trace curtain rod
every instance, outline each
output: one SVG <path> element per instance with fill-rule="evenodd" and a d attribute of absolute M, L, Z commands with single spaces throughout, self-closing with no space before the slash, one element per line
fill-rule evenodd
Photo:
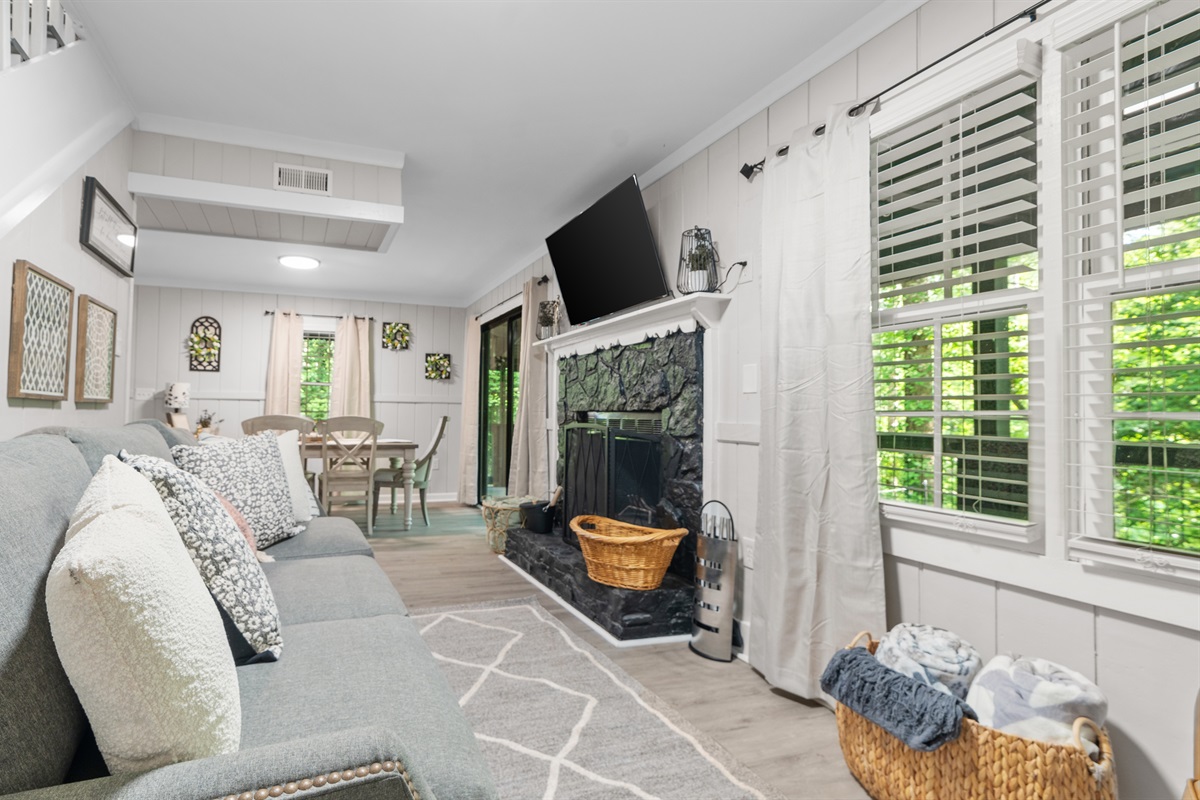
<path fill-rule="evenodd" d="M 476 321 L 485 314 L 505 304 L 518 297 L 521 297 L 523 293 L 523 288 L 522 291 L 515 294 L 500 301 L 485 309 L 475 316 Z M 548 283 L 550 279 L 547 275 L 543 275 L 537 280 L 537 285 L 542 285 Z"/>
<path fill-rule="evenodd" d="M 320 318 L 340 319 L 347 315 L 312 314 L 308 314 L 299 312 L 285 312 L 288 313 L 295 313 L 301 316 Z M 354 318 L 359 319 L 367 319 L 371 321 L 375 321 L 375 317 L 371 316 L 364 317 L 359 315 L 354 315 Z M 274 310 L 264 310 L 264 316 L 274 315 L 277 312 Z"/>
<path fill-rule="evenodd" d="M 850 116 L 856 116 L 885 95 L 982 40 L 1021 19 L 1027 18 L 1031 23 L 1037 20 L 1037 10 L 1052 0 L 1040 0 L 1024 10 L 999 23 L 973 39 L 896 82 L 851 108 L 848 112 Z M 761 171 L 765 163 L 764 159 L 756 164 L 744 164 L 740 171 L 748 180 L 756 171 Z M 790 146 L 785 145 L 776 151 L 777 156 L 787 155 Z M 826 131 L 823 123 L 814 130 L 814 135 L 819 136 Z"/>

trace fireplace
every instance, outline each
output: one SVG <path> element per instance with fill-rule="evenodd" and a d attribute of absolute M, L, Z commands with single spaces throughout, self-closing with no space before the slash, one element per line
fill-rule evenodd
<path fill-rule="evenodd" d="M 665 467 L 662 445 L 663 416 L 661 412 L 587 412 L 579 415 L 581 420 L 563 426 L 566 447 L 564 497 L 565 520 L 582 514 L 598 515 L 648 527 L 657 527 Z M 575 538 L 567 529 L 567 539 L 573 543 Z"/>
<path fill-rule="evenodd" d="M 690 634 L 694 600 L 695 540 L 703 491 L 703 328 L 690 331 L 677 330 L 633 344 L 621 344 L 557 360 L 558 481 L 564 488 L 560 529 L 551 537 L 513 529 L 508 535 L 508 559 L 619 640 Z M 681 541 L 660 589 L 646 592 L 608 587 L 590 580 L 569 521 L 580 514 L 594 514 L 653 528 L 686 528 L 693 532 Z"/>

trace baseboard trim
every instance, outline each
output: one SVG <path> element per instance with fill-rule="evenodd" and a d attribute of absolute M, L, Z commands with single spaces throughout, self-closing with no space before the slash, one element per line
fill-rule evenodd
<path fill-rule="evenodd" d="M 586 625 L 609 645 L 621 649 L 671 643 L 685 643 L 691 640 L 691 634 L 685 634 L 670 636 L 653 637 L 633 640 L 618 640 L 577 609 L 572 606 L 503 555 L 497 555 L 498 559 L 545 594 Z"/>

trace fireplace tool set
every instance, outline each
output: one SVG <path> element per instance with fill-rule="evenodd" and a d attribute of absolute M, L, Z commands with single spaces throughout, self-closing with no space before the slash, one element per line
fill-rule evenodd
<path fill-rule="evenodd" d="M 692 636 L 689 646 L 692 651 L 703 657 L 718 661 L 733 661 L 733 647 L 742 645 L 740 633 L 733 616 L 738 554 L 738 546 L 732 516 L 728 508 L 721 501 L 710 501 L 701 508 L 701 524 L 696 543 L 695 594 Z"/>

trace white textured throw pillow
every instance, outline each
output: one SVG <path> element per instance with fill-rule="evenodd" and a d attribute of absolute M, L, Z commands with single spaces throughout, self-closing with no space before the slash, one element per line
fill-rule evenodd
<path fill-rule="evenodd" d="M 310 487 L 305 479 L 304 468 L 299 451 L 299 431 L 290 430 L 279 433 L 278 442 L 292 505 L 293 516 L 297 523 L 306 523 L 312 520 L 312 512 L 309 505 Z"/>
<path fill-rule="evenodd" d="M 72 524 L 75 533 L 55 558 L 47 577 L 47 609 L 58 656 L 87 715 L 108 769 L 113 773 L 143 771 L 176 762 L 236 752 L 240 745 L 241 715 L 237 678 L 220 615 L 161 502 L 145 479 L 110 455 L 95 475 Z M 94 496 L 123 498 L 105 513 L 95 513 Z"/>
<path fill-rule="evenodd" d="M 228 499 L 243 515 L 254 531 L 259 548 L 265 548 L 298 532 L 292 511 L 292 503 L 277 436 L 270 431 L 259 434 L 201 447 L 175 446 L 171 451 L 177 465 L 201 480 L 212 490 Z"/>

